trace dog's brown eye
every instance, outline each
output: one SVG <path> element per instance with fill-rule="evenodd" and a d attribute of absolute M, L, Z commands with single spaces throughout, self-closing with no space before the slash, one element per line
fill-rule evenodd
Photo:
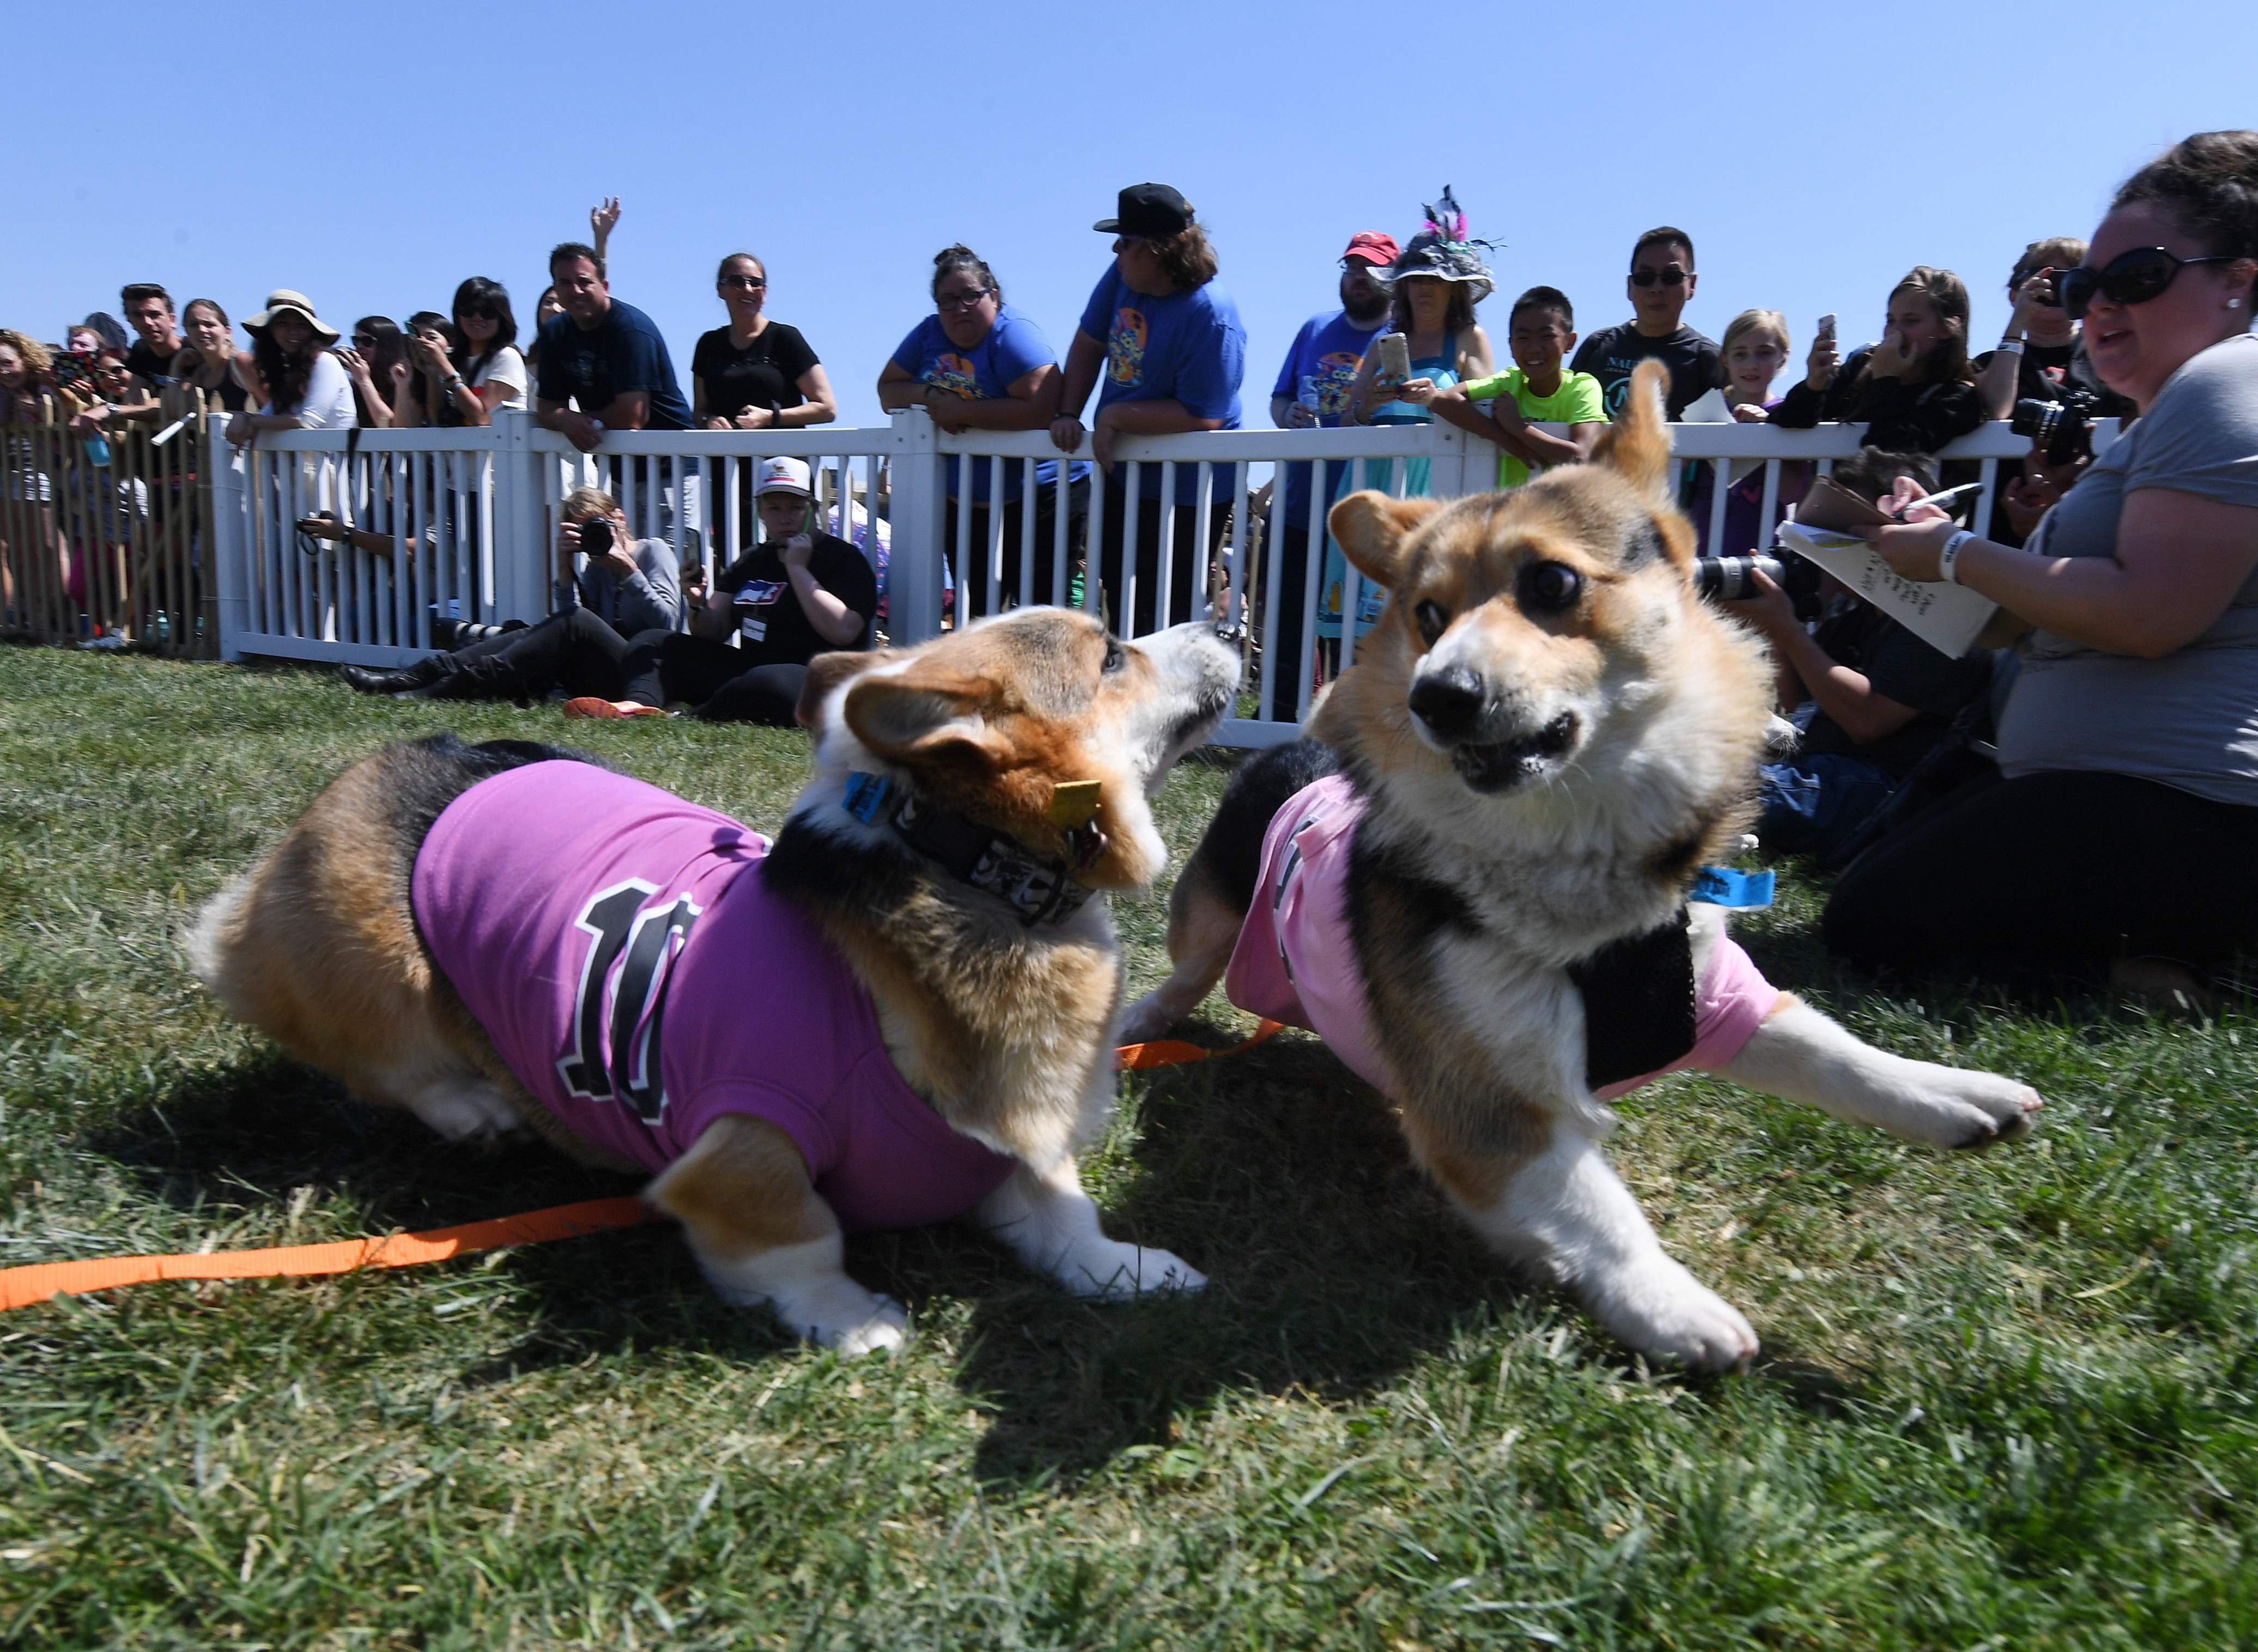
<path fill-rule="evenodd" d="M 1118 641 L 1109 638 L 1107 642 L 1107 649 L 1101 670 L 1106 673 L 1114 673 L 1123 669 L 1126 662 L 1125 651 Z"/>
<path fill-rule="evenodd" d="M 1574 605 L 1580 593 L 1582 580 L 1575 570 L 1556 562 L 1542 562 L 1525 567 L 1519 579 L 1519 603 L 1526 610 L 1557 613 Z"/>
<path fill-rule="evenodd" d="M 1415 610 L 1415 617 L 1423 640 L 1431 649 L 1449 625 L 1449 618 L 1438 604 L 1429 600 L 1421 602 Z"/>

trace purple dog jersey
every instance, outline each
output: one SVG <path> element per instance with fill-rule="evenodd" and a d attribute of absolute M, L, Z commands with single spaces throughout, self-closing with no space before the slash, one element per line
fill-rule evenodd
<path fill-rule="evenodd" d="M 1354 960 L 1345 898 L 1355 831 L 1366 806 L 1346 776 L 1335 773 L 1305 788 L 1287 802 L 1267 827 L 1254 897 L 1227 968 L 1224 984 L 1230 1002 L 1245 1010 L 1317 1032 L 1351 1069 L 1383 1091 L 1393 1088 L 1391 1074 L 1373 1033 L 1370 1010 Z M 1599 1098 L 1610 1101 L 1668 1072 L 1691 1067 L 1716 1071 L 1737 1055 L 1779 997 L 1737 943 L 1721 936 L 1695 991 L 1695 1042 L 1689 1052 L 1664 1068 L 1599 1088 Z"/>
<path fill-rule="evenodd" d="M 774 1123 L 798 1144 L 815 1187 L 849 1231 L 926 1224 L 967 1211 L 1005 1180 L 1014 1162 L 950 1128 L 905 1085 L 886 1053 L 869 995 L 816 925 L 759 875 L 769 842 L 736 821 L 646 783 L 582 762 L 550 760 L 513 769 L 475 784 L 444 810 L 421 847 L 411 881 L 414 912 L 430 952 L 523 1085 L 582 1138 L 657 1172 L 680 1157 L 717 1117 L 740 1112 Z"/>

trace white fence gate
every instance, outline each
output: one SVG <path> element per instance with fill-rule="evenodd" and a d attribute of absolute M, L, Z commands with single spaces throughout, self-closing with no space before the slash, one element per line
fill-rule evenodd
<path fill-rule="evenodd" d="M 1285 522 L 1287 467 L 1301 464 L 1328 481 L 1352 463 L 1360 481 L 1405 494 L 1424 461 L 1425 493 L 1442 498 L 1486 490 L 1495 483 L 1495 447 L 1448 425 L 1208 432 L 1119 440 L 1111 473 L 1092 464 L 1082 481 L 1043 432 L 945 434 L 917 410 L 895 414 L 889 427 L 783 431 L 612 432 L 587 456 L 522 414 L 503 412 L 488 429 L 271 432 L 240 453 L 213 427 L 214 544 L 223 658 L 255 655 L 374 665 L 405 664 L 430 649 L 432 619 L 537 621 L 550 612 L 557 506 L 572 486 L 591 481 L 617 494 L 638 536 L 661 536 L 713 571 L 759 537 L 750 509 L 752 466 L 775 454 L 805 457 L 814 471 L 820 520 L 887 569 L 887 633 L 897 644 L 919 642 L 1017 592 L 1021 600 L 1068 602 L 1079 574 L 1083 605 L 1096 612 L 1104 599 L 1098 549 L 1111 509 L 1123 544 L 1157 530 L 1156 590 L 1140 592 L 1135 557 L 1119 557 L 1117 628 L 1133 635 L 1141 596 L 1163 625 L 1170 611 L 1204 613 L 1217 600 L 1240 614 L 1253 592 L 1260 676 L 1216 738 L 1223 745 L 1262 746 L 1293 737 L 1319 675 L 1353 660 L 1360 593 L 1354 569 L 1345 570 L 1337 642 L 1317 637 L 1328 486 L 1308 488 L 1303 521 Z M 1764 466 L 1756 544 L 1769 544 L 1781 512 L 1783 466 L 1807 464 L 1821 473 L 1857 450 L 1864 427 L 1836 424 L 1798 432 L 1759 423 L 1672 426 L 1678 458 L 1711 467 L 1708 541 L 1723 539 L 1735 467 Z M 1996 422 L 1943 450 L 1942 458 L 1978 460 L 1985 491 L 1975 521 L 1985 520 L 1999 461 L 2024 456 L 2028 443 Z M 1285 580 L 1284 528 L 1305 536 L 1295 659 L 1280 659 L 1281 606 L 1267 599 Z M 298 521 L 324 512 L 387 542 L 381 550 L 302 535 Z M 1195 549 L 1188 560 L 1168 551 L 1185 537 Z M 975 492 L 1002 496 L 983 508 Z"/>

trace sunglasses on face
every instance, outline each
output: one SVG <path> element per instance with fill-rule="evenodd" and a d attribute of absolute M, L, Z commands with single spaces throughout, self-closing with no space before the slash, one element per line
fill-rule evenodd
<path fill-rule="evenodd" d="M 2097 293 L 2117 305 L 2134 305 L 2153 301 L 2170 287 L 2181 269 L 2189 266 L 2236 262 L 2233 255 L 2210 255 L 2183 259 L 2160 247 L 2128 249 L 2098 270 L 2084 265 L 2062 272 L 2057 280 L 2061 303 L 2070 320 L 2084 320 Z"/>
<path fill-rule="evenodd" d="M 1658 280 L 1663 286 L 1672 287 L 1682 286 L 1686 279 L 1687 272 L 1679 265 L 1674 262 L 1664 266 L 1659 271 L 1651 268 L 1637 268 L 1629 273 L 1631 284 L 1643 288 L 1653 287 Z"/>
<path fill-rule="evenodd" d="M 377 347 L 378 340 L 372 335 L 362 333 L 355 333 L 351 337 L 351 343 L 354 348 L 366 351 L 372 351 Z"/>
<path fill-rule="evenodd" d="M 721 285 L 755 291 L 764 289 L 766 285 L 764 278 L 747 275 L 733 275 L 723 278 Z"/>
<path fill-rule="evenodd" d="M 992 289 L 977 287 L 965 292 L 938 296 L 936 300 L 937 308 L 941 310 L 972 310 Z"/>

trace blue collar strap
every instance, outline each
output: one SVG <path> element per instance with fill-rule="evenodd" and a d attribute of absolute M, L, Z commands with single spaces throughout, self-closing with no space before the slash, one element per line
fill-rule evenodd
<path fill-rule="evenodd" d="M 1708 866 L 1698 869 L 1688 897 L 1689 901 L 1729 908 L 1764 908 L 1773 904 L 1774 873 L 1769 869 L 1752 872 Z"/>

